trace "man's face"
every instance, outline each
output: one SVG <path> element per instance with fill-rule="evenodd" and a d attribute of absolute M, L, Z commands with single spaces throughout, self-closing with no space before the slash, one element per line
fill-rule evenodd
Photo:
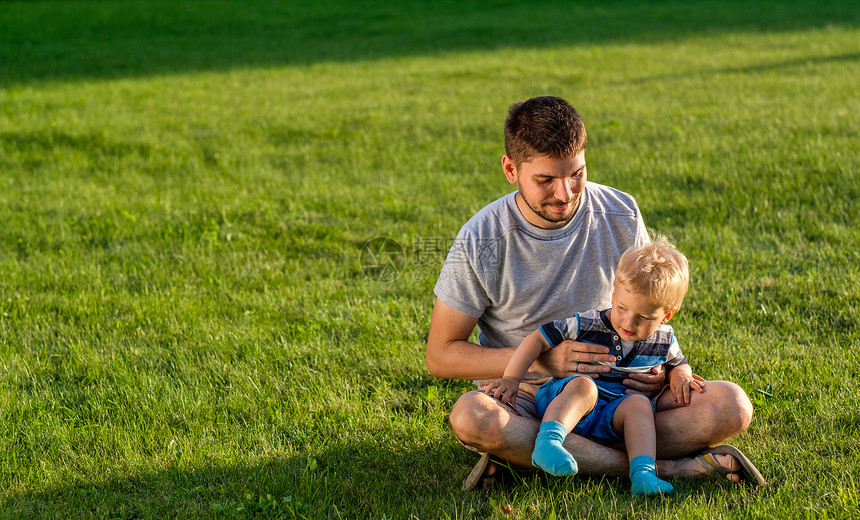
<path fill-rule="evenodd" d="M 543 155 L 537 156 L 517 167 L 506 154 L 502 160 L 503 169 L 509 182 L 517 184 L 519 189 L 518 206 L 527 220 L 535 226 L 546 229 L 552 229 L 562 227 L 572 219 L 578 207 L 580 198 L 586 184 L 587 177 L 585 155 L 584 151 L 572 157 L 563 159 L 555 159 Z"/>
<path fill-rule="evenodd" d="M 609 319 L 614 329 L 624 341 L 635 341 L 648 338 L 654 333 L 659 325 L 667 322 L 673 315 L 675 311 L 668 311 L 648 297 L 629 291 L 625 285 L 616 283 L 614 288 Z"/>

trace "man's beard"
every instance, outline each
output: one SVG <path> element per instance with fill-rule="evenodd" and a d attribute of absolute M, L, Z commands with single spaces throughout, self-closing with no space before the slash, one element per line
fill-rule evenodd
<path fill-rule="evenodd" d="M 579 195 L 575 199 L 571 199 L 568 210 L 564 213 L 553 212 L 543 208 L 557 204 L 541 203 L 540 207 L 536 208 L 529 200 L 523 197 L 523 199 L 529 208 L 536 214 L 545 220 L 554 223 L 566 222 L 572 219 L 578 207 L 579 199 Z"/>

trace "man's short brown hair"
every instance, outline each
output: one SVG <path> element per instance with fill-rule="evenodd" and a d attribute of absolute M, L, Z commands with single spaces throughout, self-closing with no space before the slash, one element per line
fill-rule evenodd
<path fill-rule="evenodd" d="M 556 159 L 565 159 L 575 156 L 586 149 L 587 137 L 584 124 L 578 112 L 564 99 L 552 96 L 541 96 L 511 105 L 505 124 L 505 152 L 517 166 L 529 161 L 540 154 Z"/>

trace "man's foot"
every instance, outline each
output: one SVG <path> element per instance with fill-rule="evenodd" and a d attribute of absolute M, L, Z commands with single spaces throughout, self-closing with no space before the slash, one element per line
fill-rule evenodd
<path fill-rule="evenodd" d="M 711 448 L 707 448 L 692 458 L 686 458 L 675 461 L 662 461 L 661 466 L 661 473 L 667 476 L 699 479 L 716 477 L 723 478 L 735 483 L 745 481 L 761 486 L 765 484 L 765 480 L 763 476 L 747 457 L 735 447 L 728 445 L 721 445 Z"/>
<path fill-rule="evenodd" d="M 532 455 L 532 464 L 555 476 L 566 476 L 575 475 L 578 471 L 578 466 L 572 455 L 563 447 L 562 443 L 567 433 L 566 428 L 560 423 L 553 421 L 549 421 L 541 424 Z"/>
<path fill-rule="evenodd" d="M 759 486 L 764 486 L 766 482 L 763 476 L 751 461 L 739 449 L 730 445 L 725 444 L 707 448 L 692 460 L 697 463 L 705 470 L 705 474 L 723 476 L 734 482 L 746 481 Z"/>

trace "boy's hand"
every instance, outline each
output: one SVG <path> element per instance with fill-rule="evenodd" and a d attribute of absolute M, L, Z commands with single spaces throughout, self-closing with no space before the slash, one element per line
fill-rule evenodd
<path fill-rule="evenodd" d="M 515 400 L 519 387 L 519 382 L 517 379 L 510 377 L 503 377 L 503 378 L 493 381 L 486 386 L 485 392 L 500 400 L 503 403 L 515 404 Z"/>
<path fill-rule="evenodd" d="M 674 397 L 675 402 L 683 406 L 689 405 L 693 390 L 703 393 L 705 385 L 705 380 L 698 375 L 682 371 L 683 370 L 673 369 L 670 375 L 670 388 Z"/>

